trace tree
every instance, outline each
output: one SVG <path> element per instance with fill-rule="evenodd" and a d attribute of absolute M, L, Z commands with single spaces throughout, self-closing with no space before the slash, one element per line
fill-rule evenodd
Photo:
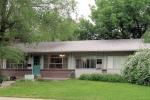
<path fill-rule="evenodd" d="M 150 43 L 150 28 L 148 28 L 148 29 L 142 36 L 143 42 L 148 43 Z"/>
<path fill-rule="evenodd" d="M 36 34 L 40 42 L 41 41 L 55 41 L 68 40 L 68 38 L 72 37 L 72 39 L 76 39 L 74 35 L 74 30 L 75 30 L 77 26 L 76 27 L 76 23 L 71 17 L 71 13 L 75 12 L 75 10 L 76 2 L 73 0 L 47 0 L 44 5 L 40 5 L 40 8 L 38 8 L 39 13 L 42 15 L 41 18 L 42 19 L 38 25 L 38 31 L 36 31 Z M 45 26 L 46 24 L 46 28 Z M 42 31 L 42 35 L 41 33 Z M 40 34 L 37 34 L 38 33 Z"/>
<path fill-rule="evenodd" d="M 52 12 L 52 15 L 51 12 L 46 12 L 48 13 L 44 14 L 42 19 L 43 19 L 39 25 L 39 29 L 37 33 L 36 34 L 38 38 L 39 41 L 64 41 L 69 39 L 67 38 L 72 38 L 70 39 L 75 40 L 77 39 L 75 34 L 74 36 L 74 32 L 77 27 L 77 25 L 75 21 L 70 18 L 64 18 L 58 15 L 58 13 Z M 46 25 L 47 27 L 44 26 Z"/>
<path fill-rule="evenodd" d="M 122 39 L 133 38 L 141 38 L 142 35 L 147 31 L 148 27 L 149 24 L 150 26 L 150 0 L 111 0 L 96 0 L 96 7 L 91 6 L 91 12 L 92 10 L 91 16 L 93 23 L 94 21 L 95 29 L 95 33 L 98 34 L 99 39 L 117 39 L 124 38 Z"/>
<path fill-rule="evenodd" d="M 78 37 L 79 40 L 92 40 L 97 39 L 97 36 L 99 35 L 95 34 L 95 27 L 94 26 L 90 21 L 83 18 L 80 18 L 79 21 L 77 30 L 74 32 L 79 34 Z"/>
<path fill-rule="evenodd" d="M 46 31 L 49 32 L 53 33 L 55 29 L 58 29 L 60 21 L 61 21 L 61 27 L 64 27 L 66 22 L 66 19 L 70 18 L 70 16 L 71 12 L 75 10 L 75 4 L 76 4 L 74 0 L 0 0 L 0 59 L 3 59 L 12 61 L 17 62 L 24 61 L 24 58 L 25 54 L 17 47 L 10 43 L 10 40 L 18 39 L 23 43 L 30 43 L 34 42 L 39 41 L 37 33 L 38 32 L 42 34 L 43 34 L 41 27 L 47 29 Z M 49 19 L 49 17 L 52 18 L 51 16 L 58 18 L 58 19 L 53 20 L 55 21 Z M 47 24 L 48 25 L 52 26 L 47 28 Z M 47 23 L 42 23 L 45 21 Z M 49 33 L 47 37 L 51 36 L 49 35 Z M 41 41 L 43 41 L 42 38 Z M 60 32 L 59 35 L 61 34 Z"/>

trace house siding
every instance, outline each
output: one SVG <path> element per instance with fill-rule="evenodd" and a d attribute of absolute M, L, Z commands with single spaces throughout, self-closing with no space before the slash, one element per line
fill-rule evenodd
<path fill-rule="evenodd" d="M 41 72 L 41 77 L 46 78 L 70 78 L 70 75 L 72 71 L 76 71 L 72 69 L 73 70 L 67 70 L 69 69 L 64 70 L 63 68 L 63 70 L 59 69 L 55 70 L 56 69 L 43 69 L 39 72 Z M 2 71 L 2 75 L 9 77 L 11 76 L 15 76 L 19 78 L 24 78 L 24 76 L 28 74 L 32 74 L 32 69 L 3 69 Z"/>
<path fill-rule="evenodd" d="M 9 77 L 11 76 L 15 76 L 20 78 L 24 77 L 24 75 L 28 74 L 32 74 L 32 70 L 30 69 L 3 69 L 2 71 L 2 75 Z"/>
<path fill-rule="evenodd" d="M 73 69 L 42 69 L 41 72 L 41 77 L 46 78 L 70 78 L 70 75 L 72 71 L 76 71 Z"/>

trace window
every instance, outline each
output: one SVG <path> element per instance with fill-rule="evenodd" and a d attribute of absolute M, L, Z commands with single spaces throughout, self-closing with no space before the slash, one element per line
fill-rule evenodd
<path fill-rule="evenodd" d="M 97 64 L 102 64 L 102 59 L 97 59 Z"/>
<path fill-rule="evenodd" d="M 85 57 L 76 57 L 76 68 L 88 68 L 86 69 L 91 68 L 96 68 L 97 64 L 102 64 L 102 58 L 101 57 L 97 59 L 97 57 L 95 56 L 89 56 Z"/>
<path fill-rule="evenodd" d="M 47 69 L 67 69 L 68 67 L 68 55 L 62 54 L 58 55 L 44 55 L 44 68 Z"/>
<path fill-rule="evenodd" d="M 18 63 L 20 64 L 13 62 L 12 62 L 8 60 L 7 60 L 6 64 L 6 68 L 17 69 L 27 68 L 27 61 L 28 58 L 26 56 L 25 60 L 26 60 L 24 63 Z"/>
<path fill-rule="evenodd" d="M 34 65 L 40 65 L 40 57 L 39 56 L 35 56 L 34 59 Z"/>
<path fill-rule="evenodd" d="M 108 56 L 108 60 L 107 63 L 108 63 L 107 67 L 110 69 L 119 69 L 123 66 L 121 65 L 124 64 L 126 59 L 126 56 Z"/>

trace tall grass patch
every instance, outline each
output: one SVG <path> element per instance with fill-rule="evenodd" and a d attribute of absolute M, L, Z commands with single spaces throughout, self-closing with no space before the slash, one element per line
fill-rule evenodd
<path fill-rule="evenodd" d="M 81 80 L 87 80 L 96 81 L 109 82 L 116 82 L 123 83 L 127 82 L 125 78 L 123 76 L 116 74 L 83 74 L 78 78 Z"/>

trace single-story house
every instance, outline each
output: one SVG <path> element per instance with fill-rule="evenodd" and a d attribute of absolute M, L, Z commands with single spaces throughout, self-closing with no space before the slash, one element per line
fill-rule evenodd
<path fill-rule="evenodd" d="M 127 57 L 127 56 L 132 54 L 136 51 L 143 48 L 150 48 L 150 44 L 146 43 L 143 43 L 142 39 L 117 39 L 115 40 L 94 40 L 74 41 L 50 42 L 41 42 L 32 46 L 34 47 L 30 48 L 21 44 L 19 44 L 21 48 L 25 51 L 24 52 L 28 53 L 28 57 L 26 58 L 27 62 L 26 64 L 18 64 L 5 61 L 2 62 L 3 66 L 3 75 L 10 76 L 24 77 L 25 74 L 28 74 L 41 75 L 41 77 L 50 78 L 69 78 L 71 73 L 73 72 L 75 73 L 75 77 L 78 78 L 81 74 L 100 73 L 120 73 L 121 66 L 125 61 Z"/>

